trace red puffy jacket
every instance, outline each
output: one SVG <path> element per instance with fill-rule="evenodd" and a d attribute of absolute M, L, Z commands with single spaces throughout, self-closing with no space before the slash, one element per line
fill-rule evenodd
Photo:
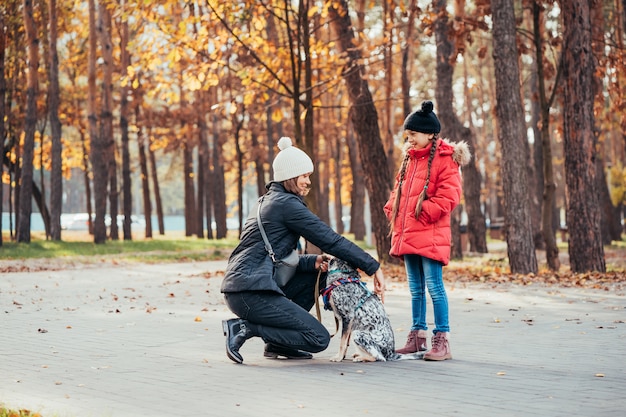
<path fill-rule="evenodd" d="M 393 226 L 390 255 L 398 257 L 408 254 L 415 254 L 439 261 L 445 265 L 449 264 L 451 240 L 450 214 L 459 203 L 462 191 L 461 177 L 459 167 L 468 163 L 471 156 L 466 142 L 452 143 L 438 138 L 436 152 L 431 165 L 430 181 L 427 191 L 427 198 L 423 201 L 421 212 L 416 220 L 415 210 L 419 194 L 424 187 L 427 175 L 428 158 L 432 145 L 420 150 L 410 148 L 404 152 L 409 153 L 397 214 Z M 384 207 L 386 215 L 390 222 L 399 179 L 399 173 L 397 174 L 393 191 Z"/>

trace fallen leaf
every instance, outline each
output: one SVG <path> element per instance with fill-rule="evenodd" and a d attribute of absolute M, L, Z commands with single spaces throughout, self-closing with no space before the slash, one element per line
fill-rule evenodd
<path fill-rule="evenodd" d="M 194 320 L 196 322 L 201 322 L 202 320 L 203 319 L 199 316 L 196 316 Z"/>

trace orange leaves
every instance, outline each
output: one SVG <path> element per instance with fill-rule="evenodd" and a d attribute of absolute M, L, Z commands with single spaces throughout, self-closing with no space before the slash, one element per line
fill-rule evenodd
<path fill-rule="evenodd" d="M 608 291 L 615 288 L 621 289 L 626 287 L 626 273 L 619 271 L 612 271 L 604 273 L 596 272 L 574 273 L 568 270 L 555 271 L 543 270 L 536 274 L 511 274 L 503 259 L 486 261 L 482 259 L 478 261 L 464 260 L 462 264 L 454 261 L 444 268 L 444 281 L 451 283 L 474 283 L 497 284 L 509 284 L 525 286 L 535 285 L 572 287 L 595 289 Z M 406 273 L 403 264 L 399 265 L 387 264 L 383 266 L 387 280 L 402 282 L 406 280 Z"/>

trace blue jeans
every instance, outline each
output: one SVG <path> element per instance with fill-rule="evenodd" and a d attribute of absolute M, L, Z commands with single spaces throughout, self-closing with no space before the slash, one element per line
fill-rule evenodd
<path fill-rule="evenodd" d="M 433 304 L 435 325 L 433 333 L 444 332 L 449 332 L 448 300 L 442 277 L 443 264 L 437 261 L 418 255 L 404 255 L 405 268 L 407 273 L 408 283 L 411 295 L 412 317 L 412 325 L 411 330 L 427 330 L 426 313 L 426 290 L 427 288 Z"/>
<path fill-rule="evenodd" d="M 318 273 L 299 273 L 291 279 L 283 289 L 285 296 L 272 291 L 249 291 L 233 293 L 224 293 L 225 301 L 230 310 L 240 318 L 245 320 L 253 335 L 260 337 L 267 343 L 314 353 L 320 352 L 327 348 L 330 341 L 330 334 L 324 325 L 317 320 L 309 311 L 315 303 L 315 283 Z M 321 278 L 320 288 L 324 288 L 325 279 L 324 274 Z"/>

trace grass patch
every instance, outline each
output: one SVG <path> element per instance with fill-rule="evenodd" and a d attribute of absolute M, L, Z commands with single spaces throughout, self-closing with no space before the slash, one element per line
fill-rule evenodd
<path fill-rule="evenodd" d="M 34 413 L 28 410 L 23 409 L 21 410 L 13 410 L 2 407 L 0 407 L 0 417 L 41 417 L 41 414 L 34 412 Z"/>
<path fill-rule="evenodd" d="M 218 240 L 212 240 L 193 237 L 177 236 L 169 237 L 161 236 L 151 239 L 119 240 L 115 241 L 109 240 L 103 244 L 95 244 L 88 234 L 81 236 L 72 236 L 65 240 L 59 241 L 46 240 L 44 236 L 31 236 L 31 243 L 17 243 L 3 238 L 3 245 L 0 249 L 0 260 L 50 259 L 81 260 L 87 260 L 91 258 L 113 258 L 120 261 L 131 261 L 151 263 L 166 262 L 199 261 L 225 259 L 238 242 L 237 238 L 233 236 Z"/>

